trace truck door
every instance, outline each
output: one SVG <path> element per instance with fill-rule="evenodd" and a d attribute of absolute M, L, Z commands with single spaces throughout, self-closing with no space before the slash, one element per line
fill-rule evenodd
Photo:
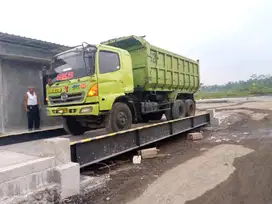
<path fill-rule="evenodd" d="M 110 110 L 115 99 L 117 97 L 121 95 L 124 95 L 124 87 L 123 82 L 122 67 L 121 63 L 120 54 L 117 52 L 106 50 L 100 50 L 98 54 L 98 60 L 99 66 L 98 73 L 99 71 L 98 78 L 99 98 L 100 110 Z"/>

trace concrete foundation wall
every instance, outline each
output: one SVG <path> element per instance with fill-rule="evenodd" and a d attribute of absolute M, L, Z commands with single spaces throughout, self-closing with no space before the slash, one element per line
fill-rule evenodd
<path fill-rule="evenodd" d="M 23 105 L 24 95 L 26 92 L 29 85 L 34 86 L 43 104 L 44 98 L 43 93 L 42 70 L 43 64 L 31 62 L 27 62 L 12 60 L 3 59 L 0 68 L 1 68 L 0 77 L 2 73 L 2 85 L 1 98 L 3 101 L 3 114 L 1 114 L 0 126 L 1 128 L 1 120 L 3 120 L 3 124 L 2 131 L 7 132 L 23 129 L 27 129 L 27 118 L 26 113 Z M 46 107 L 43 105 L 41 113 L 41 126 L 48 126 L 59 125 L 60 121 L 55 118 L 50 118 L 46 116 Z M 1 112 L 1 106 L 0 108 L 0 114 Z"/>
<path fill-rule="evenodd" d="M 5 146 L 5 151 L 2 147 L 0 152 L 3 154 L 3 158 L 0 163 L 0 204 L 10 204 L 45 203 L 60 203 L 58 201 L 80 193 L 80 168 L 78 163 L 71 162 L 70 155 L 70 141 L 66 138 L 54 138 L 52 139 L 36 141 L 36 145 L 40 148 L 35 152 L 38 156 L 27 154 L 30 144 L 26 145 L 26 143 L 22 144 L 9 145 Z M 55 195 L 52 194 L 54 190 L 57 190 Z M 23 150 L 26 153 L 19 153 Z"/>

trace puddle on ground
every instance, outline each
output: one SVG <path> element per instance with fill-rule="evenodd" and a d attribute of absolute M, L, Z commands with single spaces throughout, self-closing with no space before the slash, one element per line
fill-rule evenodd
<path fill-rule="evenodd" d="M 244 139 L 258 138 L 262 139 L 263 138 L 272 138 L 272 128 L 261 128 L 263 129 L 258 129 L 254 131 L 247 135 L 248 134 L 241 135 L 243 136 L 239 138 Z"/>
<path fill-rule="evenodd" d="M 272 138 L 272 128 L 267 128 L 265 129 L 259 129 L 258 131 L 261 135 L 261 136 L 270 138 L 271 136 Z"/>
<path fill-rule="evenodd" d="M 208 140 L 210 142 L 215 143 L 232 142 L 240 143 L 242 140 L 253 139 L 261 139 L 272 138 L 272 128 L 261 128 L 263 129 L 258 129 L 254 131 L 250 132 L 235 132 L 235 131 L 228 135 L 225 134 L 227 133 L 221 132 L 217 132 L 216 135 L 213 135 L 205 139 Z"/>

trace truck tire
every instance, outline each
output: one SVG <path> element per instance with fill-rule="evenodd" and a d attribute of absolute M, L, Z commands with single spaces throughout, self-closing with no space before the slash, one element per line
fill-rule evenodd
<path fill-rule="evenodd" d="M 175 100 L 173 104 L 171 114 L 172 112 L 172 119 L 177 119 L 181 117 L 185 117 L 186 113 L 186 108 L 184 102 L 181 100 Z"/>
<path fill-rule="evenodd" d="M 81 125 L 75 118 L 71 117 L 64 117 L 63 120 L 63 127 L 65 131 L 69 134 L 76 136 L 84 134 L 86 130 L 86 128 Z"/>
<path fill-rule="evenodd" d="M 194 101 L 191 99 L 187 99 L 186 101 L 185 99 L 186 112 L 186 116 L 194 116 L 195 114 L 196 109 L 196 105 Z"/>
<path fill-rule="evenodd" d="M 151 120 L 155 120 L 153 121 L 160 120 L 161 120 L 163 113 L 162 112 L 159 112 L 155 113 L 150 113 L 142 116 L 143 122 L 147 122 L 146 123 L 150 121 Z"/>
<path fill-rule="evenodd" d="M 127 104 L 119 102 L 118 102 L 113 105 L 111 112 L 107 117 L 105 123 L 106 129 L 108 133 L 121 131 L 123 130 L 130 129 L 132 124 L 132 114 L 130 109 Z"/>

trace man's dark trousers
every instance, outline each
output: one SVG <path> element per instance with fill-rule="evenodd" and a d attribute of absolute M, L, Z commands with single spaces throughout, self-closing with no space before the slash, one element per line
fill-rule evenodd
<path fill-rule="evenodd" d="M 33 129 L 33 125 L 34 125 L 35 129 L 39 129 L 40 125 L 40 121 L 39 106 L 37 105 L 33 105 L 35 106 L 27 106 L 28 110 L 27 114 L 28 120 L 28 129 L 31 130 Z"/>

